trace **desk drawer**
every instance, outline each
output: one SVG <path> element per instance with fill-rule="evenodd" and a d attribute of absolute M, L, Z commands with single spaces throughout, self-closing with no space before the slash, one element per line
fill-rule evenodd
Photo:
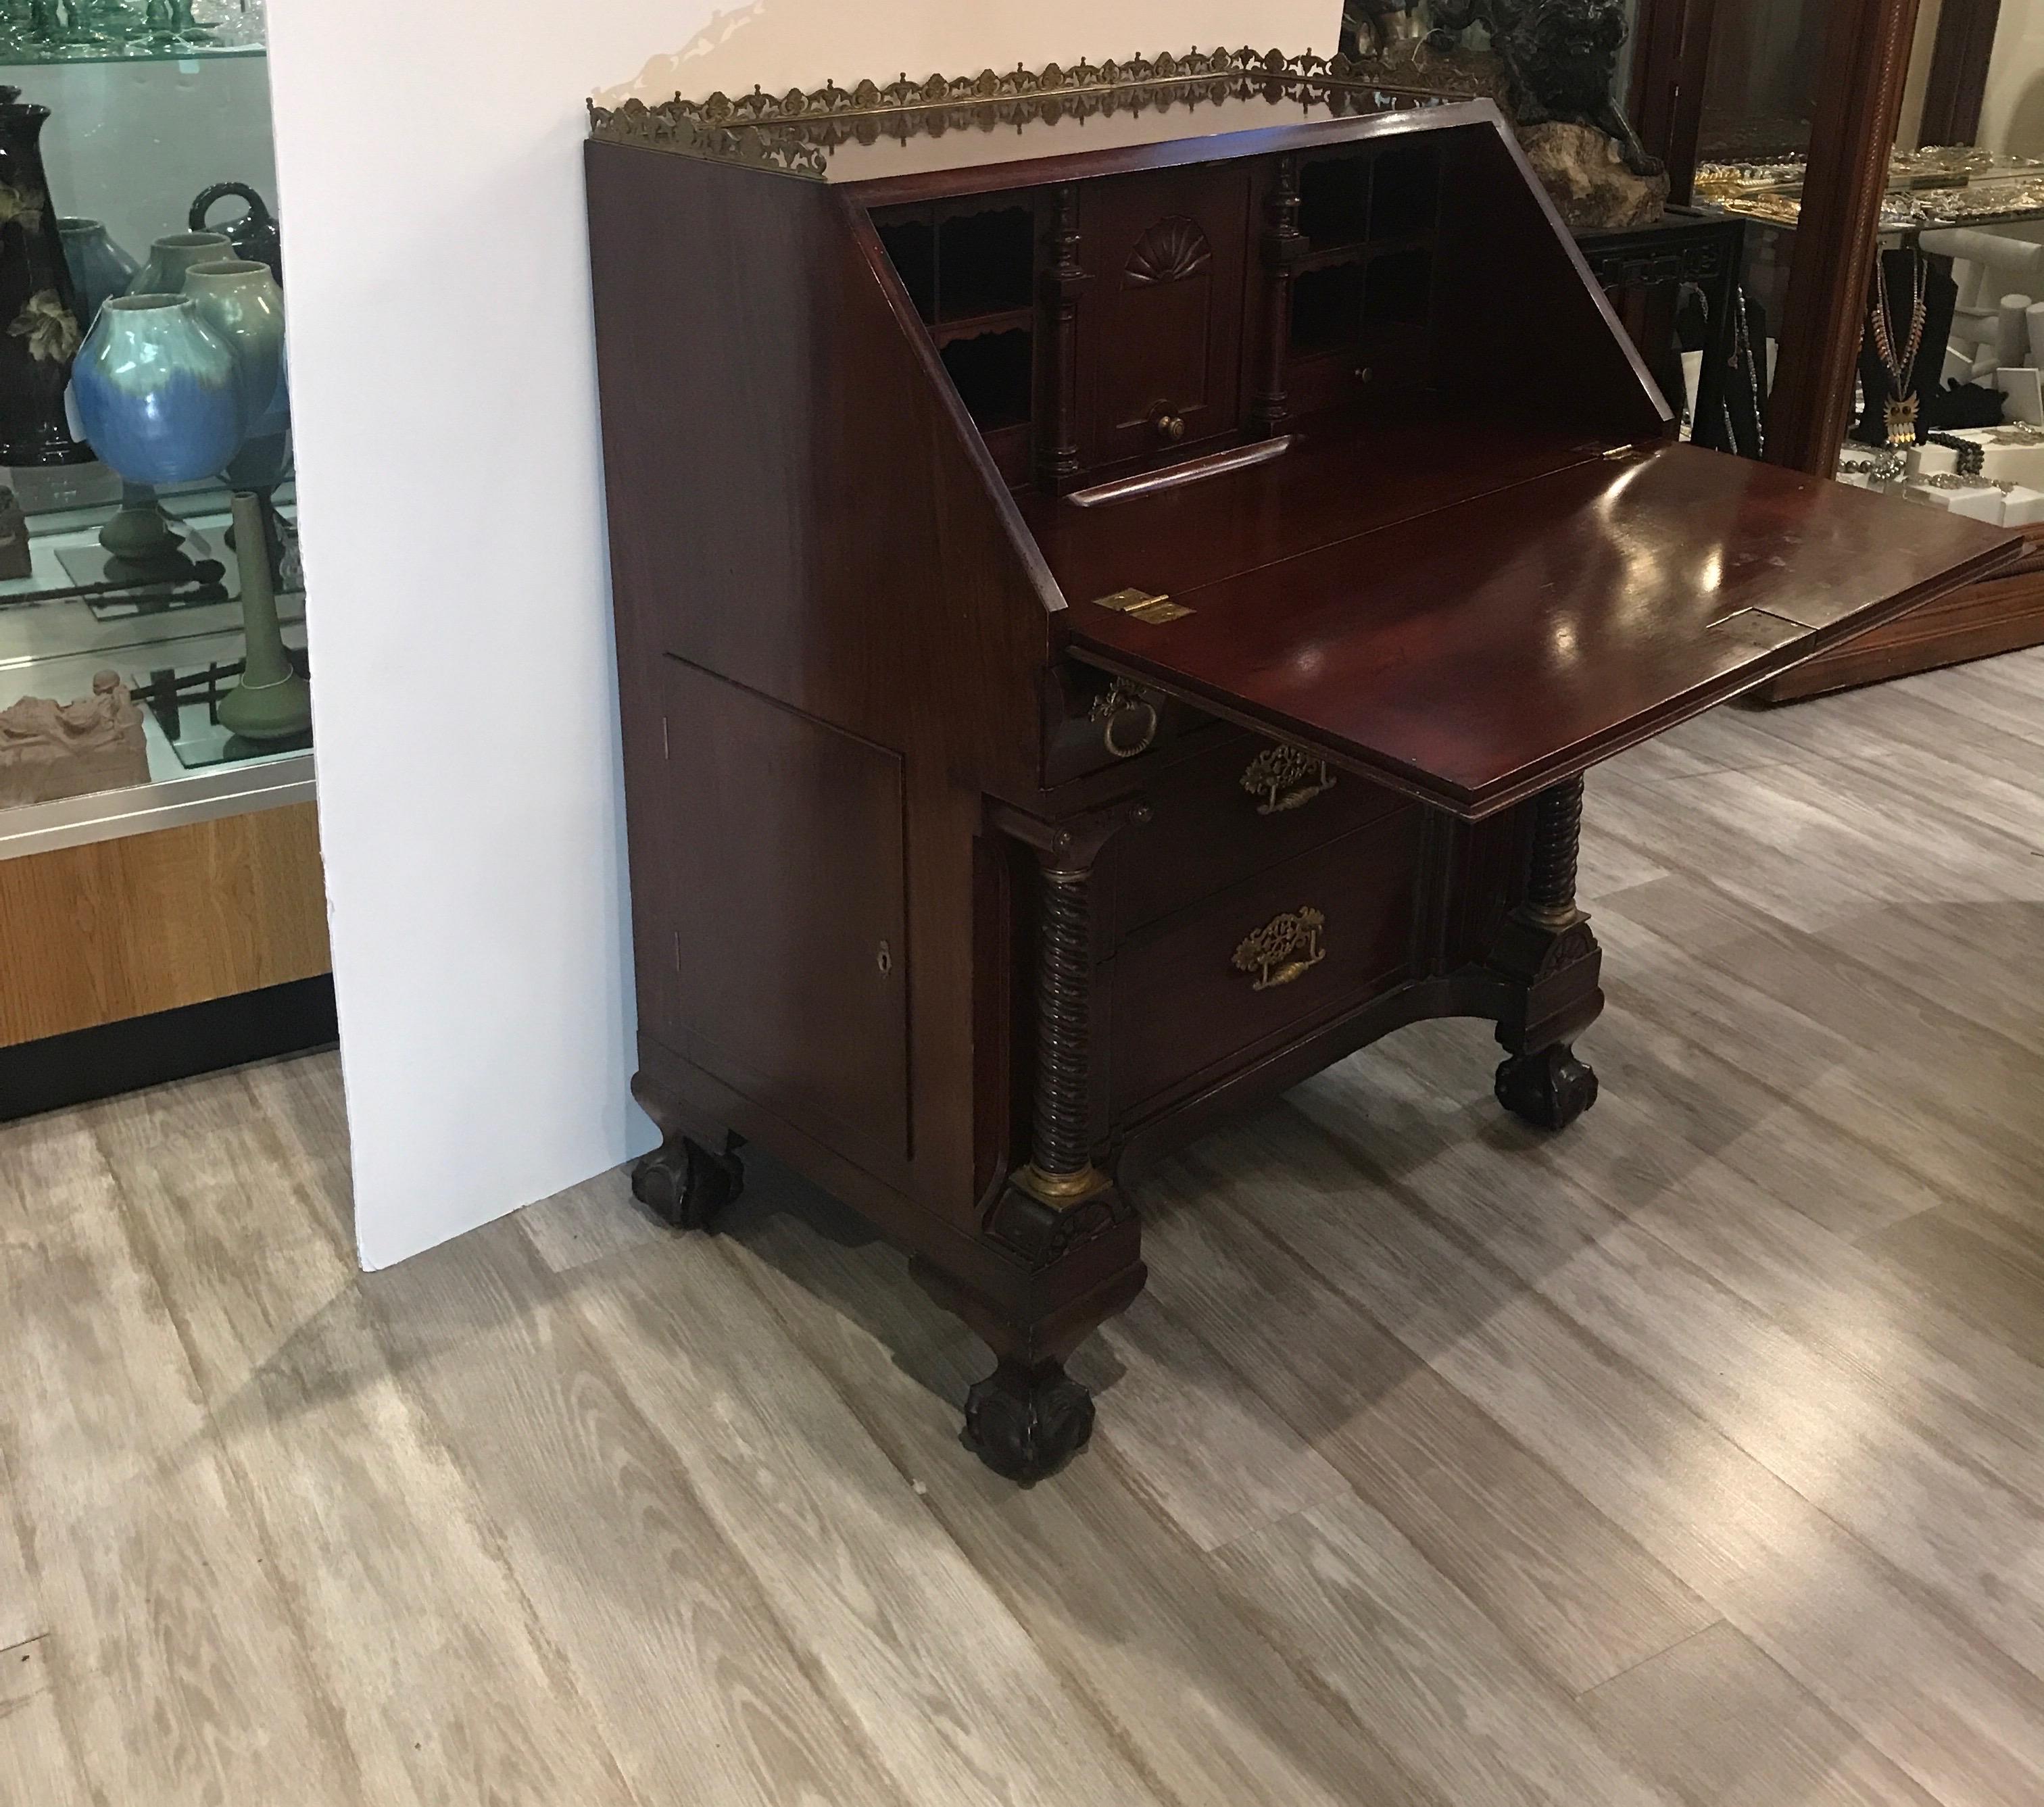
<path fill-rule="evenodd" d="M 1101 884 L 1103 949 L 1162 917 L 1408 806 L 1398 795 L 1352 774 L 1339 773 L 1266 738 L 1228 729 L 1214 747 L 1182 762 L 1158 788 L 1145 794 L 1154 813 L 1149 823 L 1125 831 L 1108 845 Z"/>
<path fill-rule="evenodd" d="M 1409 969 L 1422 810 L 1399 800 L 1387 815 L 1326 846 L 1279 864 L 1127 938 L 1101 971 L 1106 994 L 1110 1106 L 1113 1120 L 1121 1122 L 1190 1082 L 1217 1077 L 1231 1065 L 1315 1023 L 1343 1014 L 1400 980 Z"/>

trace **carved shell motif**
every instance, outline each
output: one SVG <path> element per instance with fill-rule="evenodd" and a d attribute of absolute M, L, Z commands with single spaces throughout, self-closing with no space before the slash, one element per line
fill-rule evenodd
<path fill-rule="evenodd" d="M 1206 268 L 1212 260 L 1212 249 L 1206 236 L 1196 221 L 1174 216 L 1158 221 L 1146 231 L 1125 266 L 1128 286 L 1155 285 L 1184 279 Z"/>

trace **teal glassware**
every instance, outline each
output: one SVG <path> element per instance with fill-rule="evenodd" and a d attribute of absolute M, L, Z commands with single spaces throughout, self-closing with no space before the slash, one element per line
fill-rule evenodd
<path fill-rule="evenodd" d="M 110 238 L 102 222 L 86 218 L 60 218 L 57 223 L 65 257 L 79 301 L 81 318 L 87 332 L 106 300 L 128 293 L 140 270 L 136 260 Z"/>
<path fill-rule="evenodd" d="M 243 406 L 236 359 L 227 343 L 206 324 L 192 301 L 181 295 L 144 294 L 113 298 L 105 305 L 73 368 L 72 396 L 87 435 L 100 459 L 129 482 L 159 485 L 213 477 L 225 470 L 242 443 Z"/>

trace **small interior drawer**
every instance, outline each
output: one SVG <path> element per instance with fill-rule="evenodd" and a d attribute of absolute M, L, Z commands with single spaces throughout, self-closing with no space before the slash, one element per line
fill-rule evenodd
<path fill-rule="evenodd" d="M 1101 887 L 1102 948 L 1109 950 L 1120 938 L 1266 869 L 1392 814 L 1404 805 L 1399 795 L 1261 735 L 1226 729 L 1210 746 L 1184 760 L 1145 796 L 1153 811 L 1148 823 L 1128 829 L 1108 844 Z"/>
<path fill-rule="evenodd" d="M 1410 970 L 1417 855 L 1423 810 L 1397 800 L 1389 814 L 1321 847 L 1281 862 L 1124 938 L 1114 957 L 1101 965 L 1112 1121 L 1123 1124 L 1208 1074 L 1358 1006 L 1399 980 Z"/>

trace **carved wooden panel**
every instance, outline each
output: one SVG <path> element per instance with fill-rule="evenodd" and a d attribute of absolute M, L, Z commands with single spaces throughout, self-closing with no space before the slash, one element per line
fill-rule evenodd
<path fill-rule="evenodd" d="M 1101 182 L 1084 197 L 1081 255 L 1092 281 L 1081 313 L 1082 391 L 1092 401 L 1085 461 L 1092 466 L 1132 459 L 1231 432 L 1239 426 L 1244 251 L 1250 226 L 1247 169 L 1223 166 L 1171 171 Z"/>
<path fill-rule="evenodd" d="M 688 664 L 668 659 L 661 673 L 668 799 L 657 871 L 635 871 L 635 883 L 659 888 L 655 916 L 667 931 L 667 946 L 638 950 L 642 973 L 659 979 L 643 996 L 644 1029 L 706 1070 L 733 1076 L 783 1120 L 897 1161 L 908 1153 L 907 977 L 903 777 L 901 756 Z"/>

